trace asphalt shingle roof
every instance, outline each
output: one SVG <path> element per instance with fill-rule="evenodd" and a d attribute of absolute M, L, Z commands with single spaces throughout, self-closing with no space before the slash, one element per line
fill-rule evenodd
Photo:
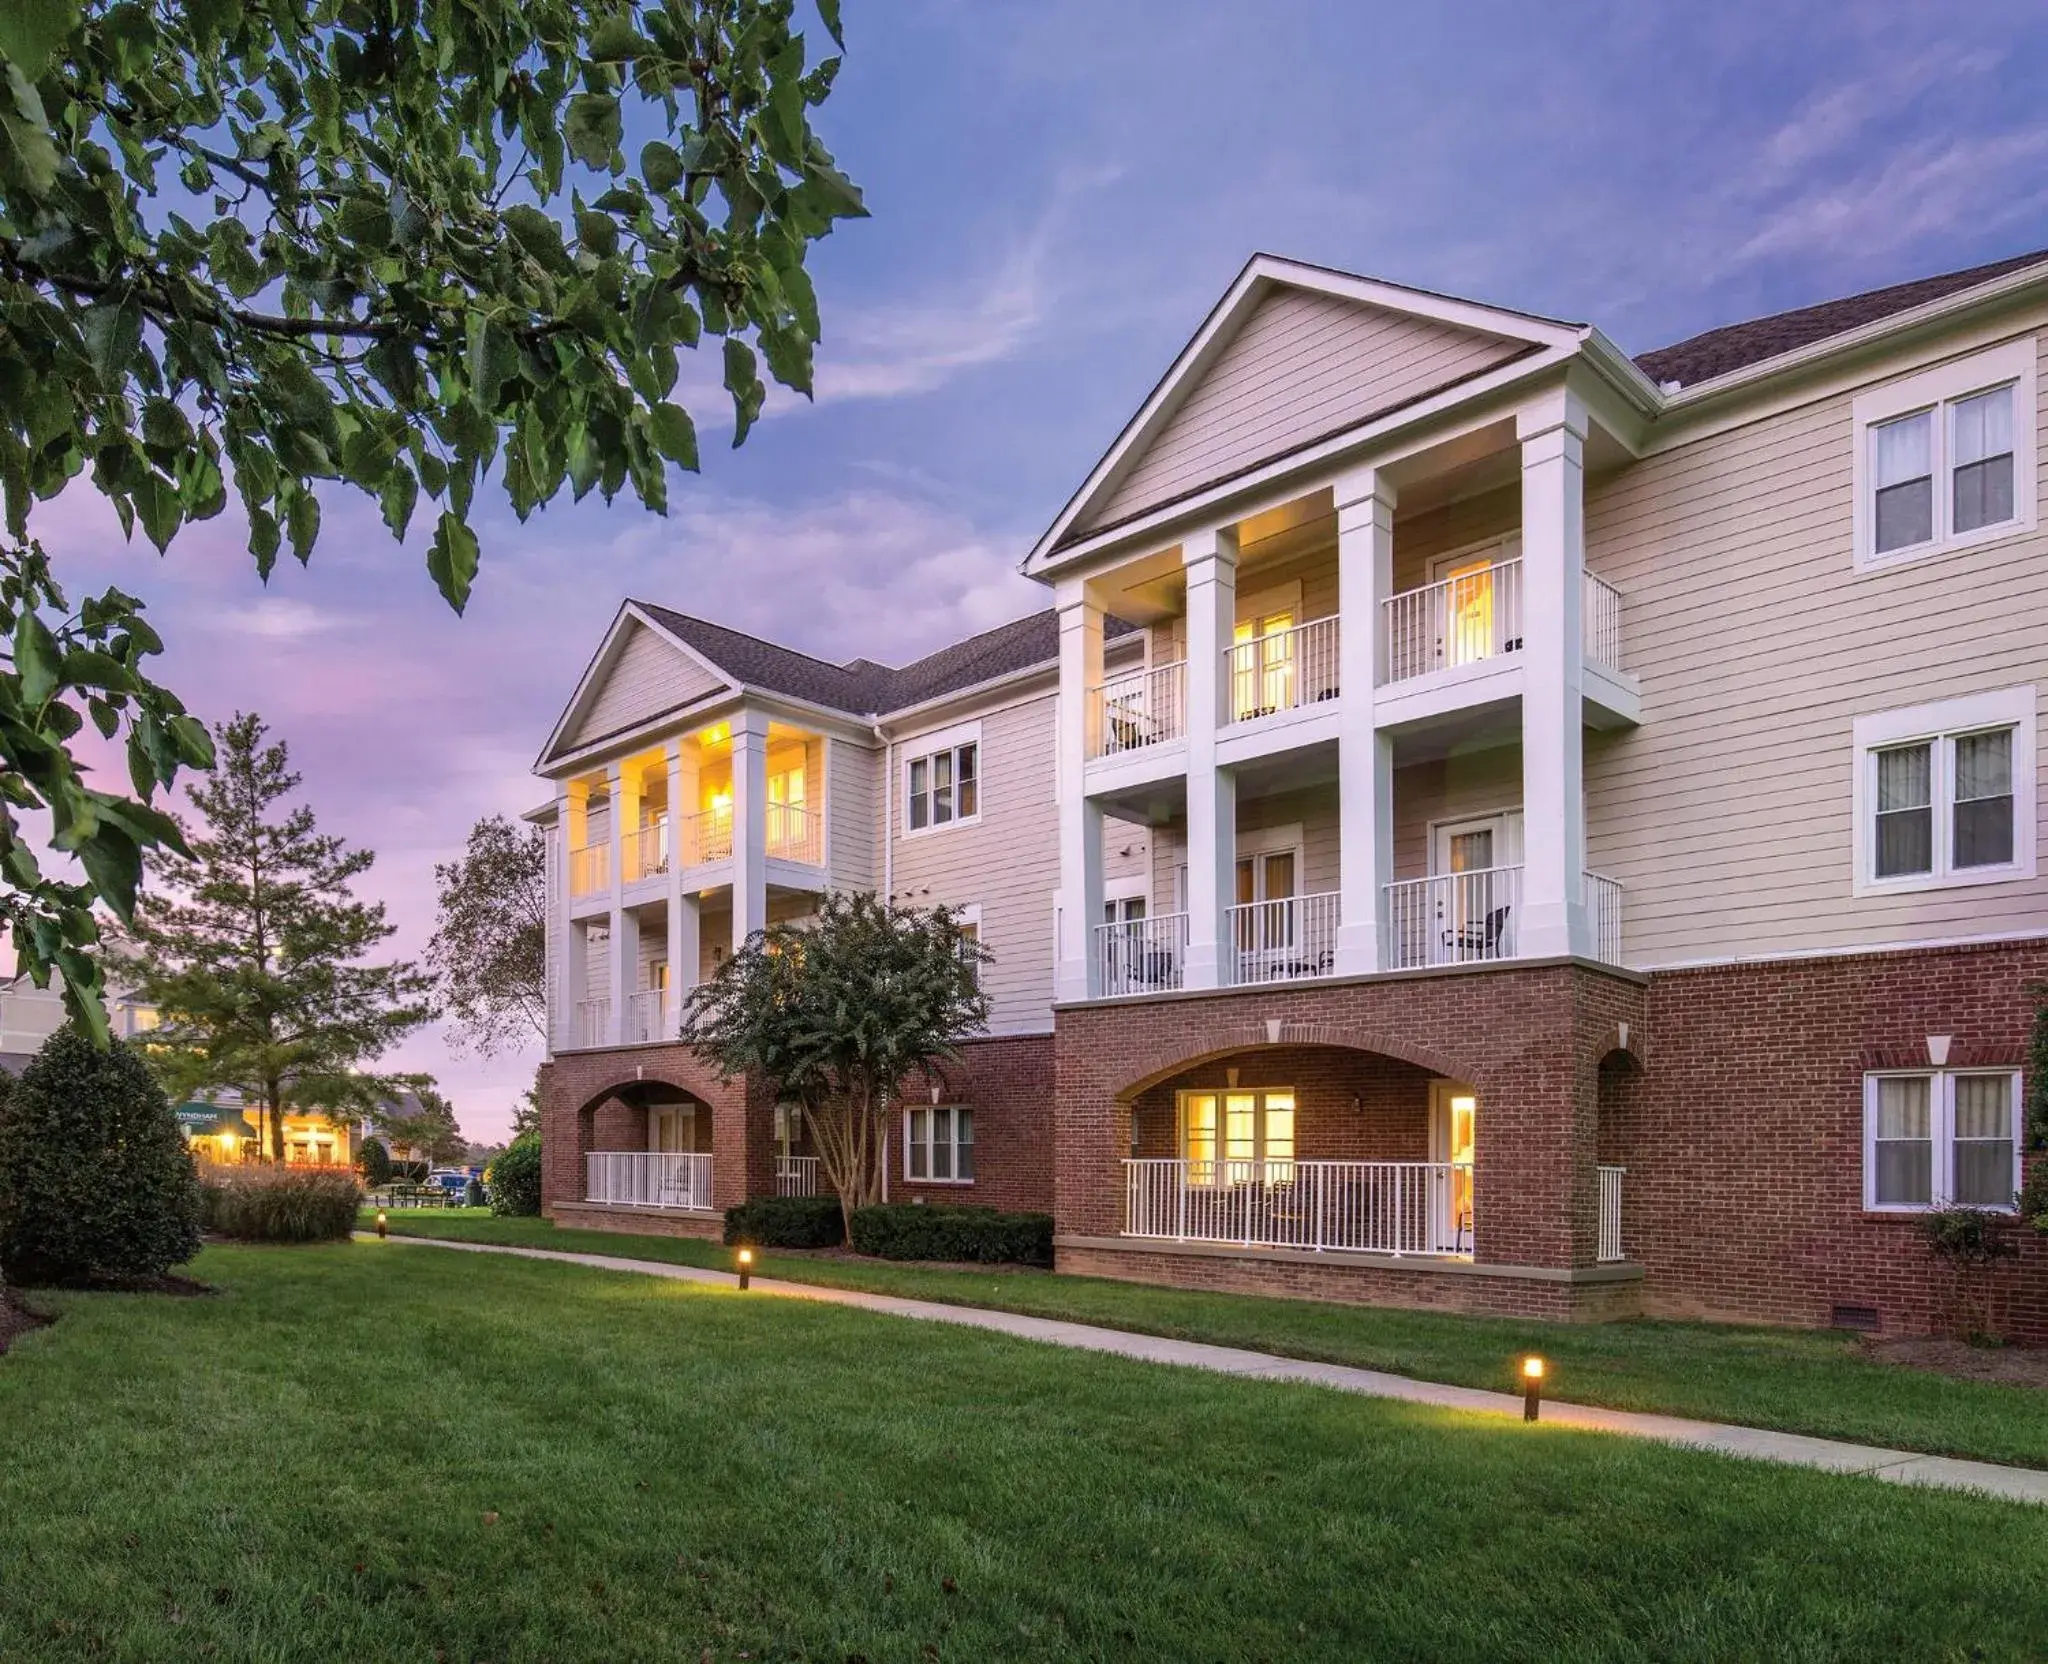
<path fill-rule="evenodd" d="M 1655 381 L 1686 386 L 1738 370 L 2048 260 L 2048 250 L 2039 250 L 1991 263 L 1916 280 L 1713 329 L 1666 347 L 1635 357 L 1636 365 Z"/>

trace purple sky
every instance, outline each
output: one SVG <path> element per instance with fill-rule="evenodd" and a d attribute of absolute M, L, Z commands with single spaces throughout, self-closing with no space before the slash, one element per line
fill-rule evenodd
<path fill-rule="evenodd" d="M 367 501 L 335 492 L 310 571 L 284 560 L 265 589 L 232 514 L 182 534 L 167 558 L 129 544 L 82 486 L 44 513 L 38 527 L 74 592 L 113 581 L 143 596 L 170 645 L 165 677 L 208 720 L 255 708 L 288 743 L 323 824 L 380 852 L 365 889 L 390 902 L 401 952 L 417 953 L 432 925 L 432 874 L 479 816 L 541 801 L 531 761 L 622 595 L 639 594 L 837 658 L 904 659 L 1046 603 L 1013 568 L 1251 251 L 1262 248 L 1566 318 L 1589 319 L 1638 352 L 1724 321 L 2048 245 L 2048 15 L 2038 5 L 1793 7 L 1735 2 L 1679 18 L 1667 7 L 1499 4 L 1424 8 L 1079 0 L 847 0 L 848 62 L 819 125 L 874 210 L 815 256 L 826 327 L 815 407 L 783 395 L 740 453 L 718 441 L 714 366 L 695 408 L 707 440 L 703 477 L 673 482 L 671 515 L 560 504 L 521 527 L 494 501 L 480 519 L 485 562 L 466 618 L 450 615 L 425 577 L 420 549 L 394 546 Z M 472 1137 L 499 1137 L 537 1056 L 477 1060 L 429 1032 L 388 1061 L 438 1074 Z"/>

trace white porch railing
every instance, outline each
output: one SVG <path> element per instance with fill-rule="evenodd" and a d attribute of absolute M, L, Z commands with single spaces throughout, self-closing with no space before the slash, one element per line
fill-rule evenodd
<path fill-rule="evenodd" d="M 586 1201 L 605 1205 L 656 1208 L 707 1209 L 712 1205 L 712 1156 L 708 1153 L 630 1152 L 598 1152 L 588 1154 Z"/>
<path fill-rule="evenodd" d="M 728 808 L 708 810 L 686 818 L 687 836 L 684 857 L 686 865 L 701 865 L 729 859 L 732 853 L 732 811 Z"/>
<path fill-rule="evenodd" d="M 665 1039 L 664 1008 L 665 992 L 659 989 L 638 991 L 630 996 L 627 1004 L 624 1043 L 646 1043 Z"/>
<path fill-rule="evenodd" d="M 1622 912 L 1623 888 L 1618 880 L 1588 871 L 1585 875 L 1585 906 L 1591 930 L 1594 955 L 1599 962 L 1612 965 L 1622 965 Z"/>
<path fill-rule="evenodd" d="M 626 883 L 661 875 L 668 871 L 670 849 L 667 818 L 663 817 L 625 834 L 622 839 L 622 858 Z"/>
<path fill-rule="evenodd" d="M 1622 1242 L 1622 1185 L 1625 1167 L 1601 1165 L 1598 1170 L 1598 1257 L 1601 1262 L 1619 1261 L 1625 1257 Z"/>
<path fill-rule="evenodd" d="M 800 804 L 772 803 L 765 804 L 765 852 L 769 857 L 816 865 L 823 860 L 824 819 L 822 815 Z M 731 833 L 728 821 L 727 837 L 729 849 Z"/>
<path fill-rule="evenodd" d="M 571 895 L 583 895 L 595 893 L 609 887 L 609 844 L 598 844 L 570 850 L 568 864 Z"/>
<path fill-rule="evenodd" d="M 1233 645 L 1224 652 L 1232 721 L 1245 721 L 1333 698 L 1339 693 L 1339 619 L 1333 615 Z"/>
<path fill-rule="evenodd" d="M 1522 649 L 1522 561 L 1518 558 L 1387 597 L 1383 603 L 1382 684 L 1393 683 L 1471 664 Z"/>
<path fill-rule="evenodd" d="M 1622 598 L 1619 590 L 1588 571 L 1583 574 L 1582 631 L 1583 657 L 1587 663 L 1616 672 L 1621 670 L 1621 642 Z"/>
<path fill-rule="evenodd" d="M 1225 970 L 1233 985 L 1247 985 L 1303 979 L 1331 974 L 1334 968 L 1337 934 L 1341 911 L 1341 892 L 1327 892 L 1232 906 L 1228 911 L 1226 925 L 1230 947 Z"/>
<path fill-rule="evenodd" d="M 1188 914 L 1178 913 L 1095 926 L 1097 992 L 1104 998 L 1176 990 L 1182 988 L 1188 935 Z"/>
<path fill-rule="evenodd" d="M 1434 1255 L 1469 1253 L 1472 1243 L 1470 1164 L 1416 1162 L 1126 1159 L 1127 1199 L 1125 1235 L 1270 1247 Z"/>
<path fill-rule="evenodd" d="M 1384 964 L 1389 970 L 1483 962 L 1516 957 L 1523 868 L 1506 866 L 1391 883 L 1386 888 L 1386 934 Z"/>
<path fill-rule="evenodd" d="M 1090 755 L 1098 757 L 1123 754 L 1183 737 L 1185 730 L 1185 663 L 1175 662 L 1121 675 L 1090 690 Z"/>
<path fill-rule="evenodd" d="M 776 1170 L 776 1195 L 788 1197 L 808 1197 L 820 1194 L 821 1173 L 820 1158 L 813 1156 L 786 1156 L 777 1157 Z"/>
<path fill-rule="evenodd" d="M 609 998 L 577 1000 L 574 1011 L 573 1040 L 577 1047 L 599 1047 L 610 1043 L 611 1002 Z"/>

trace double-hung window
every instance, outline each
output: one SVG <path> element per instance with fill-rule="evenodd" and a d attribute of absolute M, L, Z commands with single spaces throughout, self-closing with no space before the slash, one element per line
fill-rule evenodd
<path fill-rule="evenodd" d="M 2013 1208 L 2019 1184 L 2020 1075 L 2014 1070 L 1937 1070 L 1866 1075 L 1864 1183 L 1866 1209 L 1885 1211 L 1928 1210 L 1952 1205 L 1994 1209 Z"/>
<path fill-rule="evenodd" d="M 2035 691 L 2027 687 L 1858 718 L 1854 724 L 1856 753 L 1856 893 L 1864 895 L 2031 877 L 2035 858 Z"/>
<path fill-rule="evenodd" d="M 904 765 L 904 827 L 911 834 L 977 821 L 979 813 L 980 754 L 978 724 L 916 742 Z"/>
<path fill-rule="evenodd" d="M 973 1110 L 958 1106 L 935 1106 L 927 1108 L 912 1108 L 905 1111 L 905 1178 L 912 1181 L 944 1183 L 972 1183 L 974 1176 Z"/>
<path fill-rule="evenodd" d="M 1282 1183 L 1292 1178 L 1295 1155 L 1296 1094 L 1292 1087 L 1184 1092 L 1179 1095 L 1181 1157 L 1187 1164 L 1187 1182 L 1195 1187 L 1253 1182 Z"/>
<path fill-rule="evenodd" d="M 1855 400 L 1856 559 L 1859 566 L 1884 566 L 2030 528 L 2035 524 L 2035 343 L 2030 337 L 1875 389 Z"/>

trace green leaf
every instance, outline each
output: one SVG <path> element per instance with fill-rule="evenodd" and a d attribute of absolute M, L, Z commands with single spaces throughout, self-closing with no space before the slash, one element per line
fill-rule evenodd
<path fill-rule="evenodd" d="M 78 25 L 80 9 L 77 0 L 7 0 L 0 8 L 0 53 L 32 79 L 40 77 L 62 40 Z"/>
<path fill-rule="evenodd" d="M 380 502 L 383 519 L 395 538 L 403 540 L 416 504 L 419 490 L 417 480 L 409 468 L 399 462 L 394 464 L 384 481 L 380 494 Z"/>
<path fill-rule="evenodd" d="M 601 19 L 589 36 L 588 57 L 596 63 L 629 61 L 650 50 L 650 43 L 639 35 L 629 17 L 615 14 Z"/>
<path fill-rule="evenodd" d="M 144 316 L 139 303 L 132 295 L 98 301 L 84 311 L 80 325 L 88 355 L 103 385 L 110 387 L 120 380 L 140 348 Z"/>
<path fill-rule="evenodd" d="M 623 134 L 623 122 L 618 98 L 610 94 L 582 93 L 570 98 L 563 130 L 571 154 L 595 170 L 609 171 Z"/>
<path fill-rule="evenodd" d="M 60 651 L 54 635 L 38 614 L 25 607 L 17 620 L 14 636 L 15 665 L 21 680 L 21 697 L 23 705 L 32 712 L 40 708 L 55 692 L 59 684 Z"/>
<path fill-rule="evenodd" d="M 454 513 L 444 512 L 440 517 L 428 559 L 428 569 L 445 599 L 458 614 L 464 611 L 479 562 L 479 547 L 474 533 Z"/>
<path fill-rule="evenodd" d="M 144 475 L 132 488 L 131 497 L 146 534 L 160 553 L 166 552 L 183 519 L 180 494 L 174 485 L 153 472 Z"/>
<path fill-rule="evenodd" d="M 474 409 L 487 417 L 498 411 L 503 384 L 519 374 L 520 358 L 517 343 L 509 333 L 483 313 L 471 312 L 468 318 L 468 365 Z"/>
<path fill-rule="evenodd" d="M 303 565 L 308 562 L 318 536 L 321 514 L 319 500 L 310 489 L 297 489 L 291 496 L 286 509 L 286 527 L 294 557 Z"/>
<path fill-rule="evenodd" d="M 841 11 L 840 0 L 816 0 L 817 8 L 821 19 L 836 46 L 843 50 L 845 45 L 841 24 Z"/>
<path fill-rule="evenodd" d="M 641 175 L 648 189 L 657 194 L 665 193 L 682 182 L 685 171 L 680 155 L 673 146 L 661 141 L 652 141 L 643 147 L 640 156 Z"/>
<path fill-rule="evenodd" d="M 728 335 L 724 342 L 724 385 L 733 397 L 735 412 L 734 448 L 740 447 L 765 402 L 765 389 L 756 372 L 754 354 L 744 341 Z"/>
<path fill-rule="evenodd" d="M 259 578 L 266 581 L 274 566 L 281 541 L 280 527 L 277 520 L 268 510 L 259 508 L 249 511 L 250 528 L 249 549 L 256 562 Z"/>
<path fill-rule="evenodd" d="M 691 472 L 698 472 L 699 464 L 697 441 L 694 425 L 687 411 L 673 404 L 663 403 L 652 407 L 649 414 L 653 438 L 662 455 Z"/>

